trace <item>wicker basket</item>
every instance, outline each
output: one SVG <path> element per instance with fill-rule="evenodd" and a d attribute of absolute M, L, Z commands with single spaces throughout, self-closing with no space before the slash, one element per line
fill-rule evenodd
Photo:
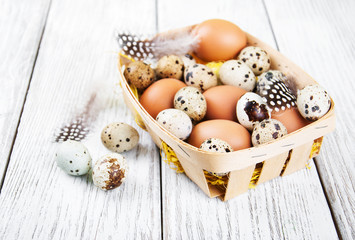
<path fill-rule="evenodd" d="M 334 101 L 331 101 L 331 107 L 328 113 L 320 119 L 296 131 L 289 134 L 278 140 L 257 147 L 253 147 L 229 153 L 209 153 L 201 150 L 179 139 L 162 128 L 147 112 L 141 105 L 135 96 L 125 79 L 121 67 L 124 62 L 121 57 L 119 61 L 120 83 L 126 103 L 137 118 L 140 118 L 145 127 L 158 147 L 165 143 L 173 150 L 182 166 L 187 176 L 194 182 L 211 198 L 219 196 L 223 201 L 228 200 L 248 191 L 250 183 L 255 174 L 255 169 L 259 167 L 258 177 L 254 184 L 257 185 L 279 176 L 284 176 L 306 167 L 308 160 L 318 155 L 322 141 L 324 135 L 334 130 L 335 126 Z M 258 39 L 247 33 L 248 43 L 249 46 L 258 46 L 267 51 L 271 58 L 271 69 L 282 71 L 286 76 L 291 77 L 296 81 L 296 88 L 301 89 L 307 85 L 316 83 L 310 76 L 280 53 Z M 206 170 L 210 172 L 219 173 L 225 173 L 229 171 L 228 180 L 223 188 L 217 187 L 209 183 L 205 176 Z"/>

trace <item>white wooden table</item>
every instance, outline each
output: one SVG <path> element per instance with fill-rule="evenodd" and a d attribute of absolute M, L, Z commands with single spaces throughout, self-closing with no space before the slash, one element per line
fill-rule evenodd
<path fill-rule="evenodd" d="M 0 239 L 286 239 L 355 239 L 355 233 L 355 177 L 354 83 L 355 43 L 355 0 L 334 1 L 282 0 L 215 1 L 211 0 L 190 1 L 136 0 L 0 0 L 0 235 Z M 116 31 L 125 29 L 135 33 L 149 34 L 197 23 L 210 18 L 222 18 L 232 21 L 247 31 L 278 49 L 312 76 L 326 88 L 336 103 L 337 125 L 335 132 L 325 137 L 321 155 L 312 163 L 310 170 L 305 169 L 286 177 L 267 182 L 228 202 L 209 198 L 183 174 L 177 174 L 160 160 L 159 151 L 152 142 L 149 135 L 138 127 L 123 101 L 118 83 Z M 100 141 L 100 131 L 107 124 L 114 121 L 126 122 L 138 128 L 141 138 L 138 148 L 124 154 L 129 162 L 130 174 L 126 182 L 116 190 L 105 192 L 95 187 L 87 177 L 70 177 L 57 167 L 53 157 L 58 144 L 53 141 L 55 131 L 88 109 L 90 135 L 84 140 L 94 160 L 107 152 Z"/>

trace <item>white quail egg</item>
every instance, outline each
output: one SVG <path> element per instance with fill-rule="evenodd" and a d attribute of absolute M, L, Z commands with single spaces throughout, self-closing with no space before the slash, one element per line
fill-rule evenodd
<path fill-rule="evenodd" d="M 93 182 L 95 185 L 103 190 L 110 190 L 119 187 L 125 180 L 127 175 L 128 167 L 125 158 L 121 155 L 116 153 L 112 153 L 104 156 L 97 160 L 93 168 L 92 175 Z"/>
<path fill-rule="evenodd" d="M 204 96 L 202 94 L 199 89 L 189 86 L 181 89 L 175 94 L 174 101 L 174 106 L 175 108 L 183 111 L 196 123 L 202 120 L 204 117 L 206 113 L 207 109 L 207 103 Z"/>
<path fill-rule="evenodd" d="M 193 65 L 187 66 L 185 69 L 184 75 L 185 83 L 190 86 L 193 86 L 197 88 L 202 92 L 208 89 L 217 85 L 218 84 L 217 77 L 210 68 L 202 64 L 195 64 Z"/>
<path fill-rule="evenodd" d="M 237 103 L 236 112 L 239 123 L 249 130 L 250 132 L 253 128 L 254 124 L 259 122 L 265 119 L 267 119 L 271 118 L 271 110 L 267 105 L 262 98 L 262 97 L 255 93 L 251 92 L 247 92 L 239 99 Z"/>
<path fill-rule="evenodd" d="M 267 52 L 259 47 L 250 46 L 245 48 L 240 52 L 240 53 L 238 57 L 239 60 L 241 60 L 252 70 L 255 75 L 259 75 L 264 72 L 269 70 L 270 66 L 270 58 Z"/>
<path fill-rule="evenodd" d="M 250 68 L 244 63 L 240 60 L 230 60 L 228 61 L 227 61 L 220 67 L 219 72 L 219 77 L 222 83 L 226 85 L 230 85 L 239 87 L 244 89 L 247 91 L 252 91 L 254 88 L 256 83 L 256 79 L 254 74 Z"/>
<path fill-rule="evenodd" d="M 175 55 L 169 55 L 161 58 L 159 60 L 157 64 L 156 70 L 156 74 L 159 79 L 166 78 L 170 78 L 181 79 L 183 75 L 184 68 L 184 64 L 180 57 L 179 57 Z"/>
<path fill-rule="evenodd" d="M 113 122 L 115 123 L 111 123 L 104 128 L 101 133 L 101 139 L 105 147 L 112 151 L 118 152 L 119 153 L 128 151 L 135 147 L 138 143 L 139 139 L 139 135 L 136 129 L 129 125 L 125 123 L 119 122 Z"/>
<path fill-rule="evenodd" d="M 253 131 L 252 134 L 252 142 L 253 146 L 257 146 L 264 143 L 280 138 L 285 135 L 287 134 L 287 130 L 285 126 L 279 121 L 274 119 L 266 119 L 254 125 Z"/>
<path fill-rule="evenodd" d="M 216 138 L 210 138 L 206 140 L 201 144 L 200 149 L 207 151 L 214 152 L 218 152 L 223 153 L 232 152 L 233 150 L 231 146 L 226 142 L 220 139 Z"/>
<path fill-rule="evenodd" d="M 72 140 L 68 140 L 62 143 L 61 143 L 59 147 L 55 156 L 57 164 L 62 170 L 68 174 L 76 176 L 87 174 L 91 167 L 91 157 L 89 153 L 87 148 L 80 142 Z"/>
<path fill-rule="evenodd" d="M 331 102 L 330 98 L 328 94 L 320 85 L 316 84 L 317 85 L 307 85 L 303 90 L 298 90 L 297 97 L 297 106 L 301 114 L 304 118 L 308 120 L 313 121 L 317 120 L 326 114 L 331 106 Z"/>
<path fill-rule="evenodd" d="M 185 68 L 190 65 L 192 65 L 196 64 L 196 62 L 192 55 L 191 55 L 187 53 L 187 54 L 180 56 L 180 57 L 184 64 Z"/>
<path fill-rule="evenodd" d="M 179 139 L 184 140 L 188 138 L 192 130 L 192 123 L 190 117 L 184 112 L 180 110 L 176 109 L 165 109 L 158 114 L 156 118 L 157 122 L 164 128 L 172 134 L 179 138 Z"/>

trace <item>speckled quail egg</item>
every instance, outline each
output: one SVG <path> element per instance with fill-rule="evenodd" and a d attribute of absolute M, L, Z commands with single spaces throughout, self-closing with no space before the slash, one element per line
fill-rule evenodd
<path fill-rule="evenodd" d="M 172 134 L 179 138 L 179 139 L 184 140 L 188 138 L 192 130 L 192 123 L 190 117 L 184 112 L 180 110 L 176 109 L 165 109 L 158 114 L 156 118 L 157 122 L 164 128 Z"/>
<path fill-rule="evenodd" d="M 257 146 L 264 143 L 280 138 L 285 135 L 287 134 L 287 130 L 285 126 L 279 121 L 274 119 L 266 119 L 254 125 L 253 131 L 252 134 L 252 142 L 253 146 Z"/>
<path fill-rule="evenodd" d="M 181 58 L 175 55 L 170 55 L 160 58 L 157 64 L 156 71 L 157 76 L 159 79 L 166 78 L 170 78 L 181 79 L 183 75 L 184 68 L 184 64 Z"/>
<path fill-rule="evenodd" d="M 196 62 L 192 55 L 191 56 L 188 52 L 187 54 L 180 56 L 180 57 L 183 62 L 185 67 L 187 67 L 187 66 L 196 64 Z"/>
<path fill-rule="evenodd" d="M 269 71 L 262 73 L 258 78 L 256 86 L 256 93 L 259 94 L 272 110 L 276 112 L 283 111 L 292 107 L 296 105 L 296 98 L 288 87 L 285 83 L 287 79 L 285 75 L 281 72 L 277 70 L 269 70 Z"/>
<path fill-rule="evenodd" d="M 184 111 L 192 120 L 196 123 L 202 120 L 204 117 L 207 111 L 207 103 L 204 96 L 202 94 L 199 89 L 189 86 L 181 89 L 175 94 L 174 101 L 174 108 Z"/>
<path fill-rule="evenodd" d="M 111 190 L 120 186 L 125 180 L 127 175 L 128 169 L 127 165 L 126 160 L 122 155 L 115 153 L 111 153 L 104 156 L 97 160 L 93 168 L 92 175 L 93 182 L 95 185 L 103 190 Z"/>
<path fill-rule="evenodd" d="M 87 174 L 91 167 L 91 157 L 89 153 L 87 148 L 80 142 L 72 140 L 68 140 L 62 143 L 61 143 L 59 147 L 55 156 L 57 164 L 62 170 L 68 174 L 76 176 Z"/>
<path fill-rule="evenodd" d="M 271 118 L 271 110 L 267 105 L 262 98 L 262 97 L 255 93 L 251 92 L 247 92 L 238 100 L 236 108 L 236 112 L 239 123 L 249 130 L 250 132 L 253 128 L 254 124 L 262 121 L 262 120 Z"/>
<path fill-rule="evenodd" d="M 226 85 L 230 85 L 239 87 L 244 89 L 247 91 L 252 91 L 254 88 L 256 83 L 256 79 L 254 74 L 250 68 L 244 63 L 240 60 L 230 60 L 228 61 L 227 61 L 220 67 L 219 72 L 219 77 L 222 83 Z"/>
<path fill-rule="evenodd" d="M 307 85 L 303 90 L 298 90 L 297 97 L 297 105 L 300 112 L 303 117 L 308 120 L 313 121 L 317 120 L 323 116 L 327 113 L 331 105 L 331 100 L 328 94 L 320 85 L 316 84 L 317 85 Z"/>
<path fill-rule="evenodd" d="M 184 75 L 185 83 L 190 86 L 193 86 L 197 88 L 202 92 L 208 89 L 217 85 L 218 84 L 217 77 L 210 68 L 202 64 L 193 64 L 195 65 L 191 65 L 186 68 L 185 67 Z"/>
<path fill-rule="evenodd" d="M 153 69 L 147 64 L 143 62 L 139 61 L 135 61 L 128 64 L 124 71 L 124 75 L 128 83 L 132 84 L 139 90 L 143 90 L 145 89 L 153 83 L 155 79 L 155 73 Z"/>
<path fill-rule="evenodd" d="M 250 46 L 245 48 L 240 52 L 240 53 L 238 57 L 239 60 L 241 60 L 252 70 L 255 75 L 259 75 L 264 72 L 269 70 L 270 66 L 270 58 L 267 52 L 259 47 Z"/>
<path fill-rule="evenodd" d="M 214 152 L 218 152 L 223 153 L 232 152 L 233 150 L 231 146 L 226 142 L 220 139 L 216 138 L 210 138 L 206 140 L 201 144 L 200 149 L 207 151 Z"/>
<path fill-rule="evenodd" d="M 102 130 L 101 135 L 101 139 L 105 147 L 112 151 L 118 152 L 119 153 L 128 151 L 135 147 L 138 143 L 139 139 L 139 135 L 136 129 L 129 125 L 125 123 L 119 122 L 114 122 L 109 124 Z"/>

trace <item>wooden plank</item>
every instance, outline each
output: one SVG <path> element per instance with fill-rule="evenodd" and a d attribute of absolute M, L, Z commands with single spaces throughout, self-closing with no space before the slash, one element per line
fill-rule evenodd
<path fill-rule="evenodd" d="M 243 193 L 248 191 L 250 182 L 254 171 L 255 170 L 255 166 L 251 166 L 247 168 L 242 170 L 238 170 L 230 172 L 228 183 L 228 187 L 227 187 L 225 195 L 223 199 L 225 201 L 229 200 Z"/>
<path fill-rule="evenodd" d="M 354 144 L 355 138 L 354 124 L 355 114 L 354 98 L 355 84 L 350 76 L 354 75 L 352 71 L 355 60 L 354 52 L 355 24 L 355 2 L 351 0 L 339 1 L 323 1 L 319 0 L 313 1 L 271 1 L 267 0 L 266 4 L 281 51 L 295 61 L 320 83 L 327 90 L 334 100 L 337 119 L 337 127 L 335 132 L 325 137 L 323 143 L 320 155 L 316 158 L 317 168 L 340 235 L 344 239 L 355 239 L 355 200 L 355 166 L 354 162 L 355 156 Z"/>
<path fill-rule="evenodd" d="M 260 176 L 258 180 L 257 184 L 261 184 L 269 180 L 279 176 L 282 170 L 289 153 L 287 152 L 284 153 L 279 155 L 271 159 L 264 162 Z"/>
<path fill-rule="evenodd" d="M 284 178 L 278 178 L 267 182 L 227 202 L 223 202 L 218 199 L 210 199 L 194 184 L 184 175 L 175 173 L 165 165 L 162 170 L 163 196 L 163 235 L 165 239 L 336 239 L 337 235 L 325 197 L 314 164 L 310 170 L 302 170 Z M 211 1 L 159 1 L 158 11 L 159 27 L 160 31 L 197 23 L 208 18 L 223 18 L 236 23 L 243 29 L 273 46 L 275 45 L 262 0 L 253 0 L 251 1 L 225 1 L 221 4 Z M 182 13 L 184 17 L 177 22 L 170 16 L 179 16 Z"/>
<path fill-rule="evenodd" d="M 306 167 L 311 151 L 313 143 L 313 141 L 295 148 L 292 150 L 289 161 L 288 162 L 284 172 L 283 172 L 282 176 L 286 176 Z"/>
<path fill-rule="evenodd" d="M 135 124 L 132 115 L 124 103 L 118 84 L 117 56 L 118 48 L 114 33 L 124 27 L 150 32 L 155 31 L 155 12 L 154 1 L 136 1 L 54 0 L 51 9 L 33 77 L 21 120 L 3 188 L 0 197 L 0 238 L 7 239 L 160 239 L 161 233 L 159 155 L 149 135 Z M 90 132 L 84 142 L 95 161 L 100 156 L 109 152 L 101 143 L 100 132 L 106 124 L 115 121 L 128 122 L 140 131 L 140 143 L 137 148 L 124 154 L 130 167 L 127 181 L 118 189 L 106 192 L 95 187 L 88 177 L 71 177 L 59 169 L 54 161 L 54 155 L 58 144 L 53 143 L 53 135 L 55 130 L 83 113 L 85 108 Z"/>
<path fill-rule="evenodd" d="M 0 1 L 0 34 L 1 38 L 0 45 L 0 53 L 2 64 L 0 64 L 0 187 L 2 182 L 15 135 L 28 86 L 31 76 L 43 29 L 45 25 L 47 13 L 49 9 L 50 0 L 36 0 L 32 1 L 10 0 Z"/>

